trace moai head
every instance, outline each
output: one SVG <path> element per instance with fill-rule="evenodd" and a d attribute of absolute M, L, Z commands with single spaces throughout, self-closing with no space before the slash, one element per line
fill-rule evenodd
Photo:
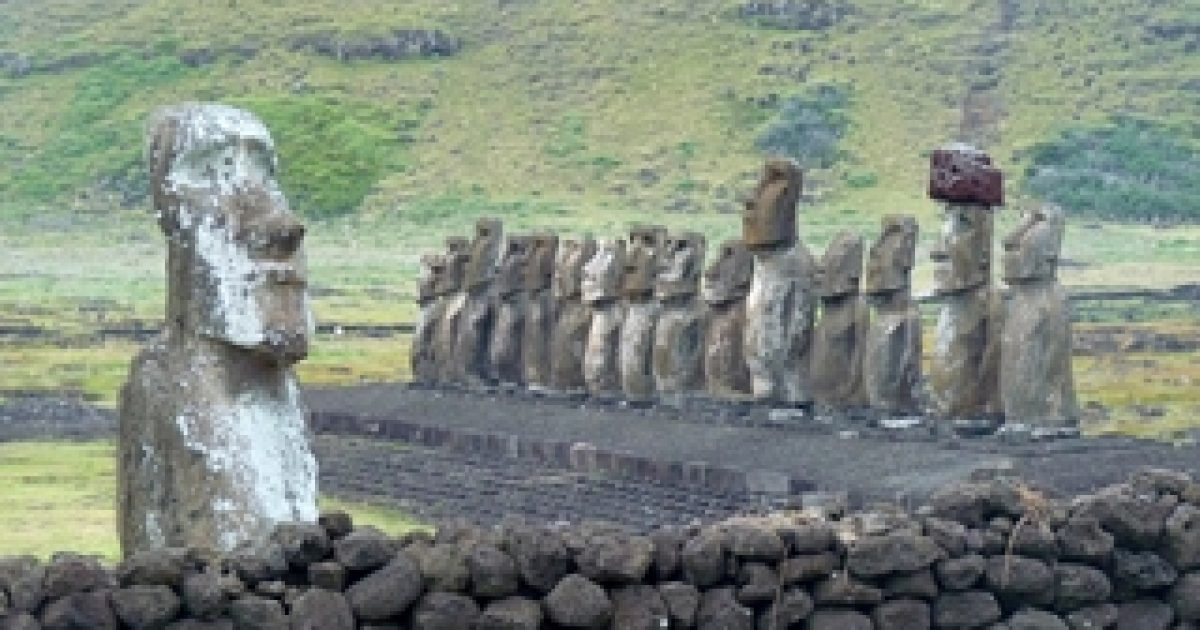
<path fill-rule="evenodd" d="M 661 300 L 692 298 L 698 293 L 706 248 L 706 240 L 703 235 L 695 232 L 686 232 L 667 236 L 660 252 L 660 267 L 655 286 L 656 297 Z"/>
<path fill-rule="evenodd" d="M 1003 279 L 1010 284 L 1055 279 L 1064 229 L 1064 215 L 1059 207 L 1051 205 L 1047 205 L 1026 211 L 1017 227 L 1003 239 Z"/>
<path fill-rule="evenodd" d="M 915 217 L 900 215 L 888 215 L 883 218 L 881 234 L 871 246 L 868 255 L 863 291 L 870 296 L 881 296 L 887 294 L 902 292 L 908 294 L 911 288 L 911 273 L 915 263 L 915 254 L 918 231 L 918 226 Z"/>
<path fill-rule="evenodd" d="M 749 250 L 739 238 L 723 242 L 718 251 L 716 260 L 707 268 L 704 274 L 702 291 L 704 300 L 708 303 L 717 306 L 737 301 L 748 295 L 753 276 L 753 257 Z"/>
<path fill-rule="evenodd" d="M 420 257 L 418 283 L 417 301 L 418 305 L 424 306 L 432 302 L 437 295 L 436 288 L 437 278 L 435 274 L 435 266 L 437 263 L 437 256 L 432 254 L 425 254 Z"/>
<path fill-rule="evenodd" d="M 658 257 L 666 235 L 666 227 L 651 225 L 635 225 L 629 231 L 629 245 L 626 253 L 623 283 L 623 292 L 625 297 L 635 299 L 643 299 L 652 297 L 655 285 L 655 279 L 658 269 Z"/>
<path fill-rule="evenodd" d="M 434 291 L 437 296 L 446 296 L 454 294 L 462 289 L 464 272 L 469 253 L 469 242 L 463 237 L 447 237 L 445 241 L 445 252 L 434 258 L 433 274 L 434 278 Z"/>
<path fill-rule="evenodd" d="M 822 298 L 831 299 L 859 293 L 863 262 L 863 241 L 860 236 L 847 232 L 839 232 L 827 248 L 816 271 L 819 294 Z"/>
<path fill-rule="evenodd" d="M 798 165 L 792 160 L 774 158 L 767 161 L 763 173 L 752 198 L 745 202 L 743 214 L 743 242 L 752 250 L 792 246 L 797 240 L 797 207 L 802 187 L 802 173 Z"/>
<path fill-rule="evenodd" d="M 302 244 L 305 228 L 290 210 L 276 179 L 277 161 L 274 143 L 266 127 L 251 113 L 219 104 L 186 104 L 157 111 L 149 125 L 147 153 L 153 203 L 169 247 L 168 294 L 168 323 L 183 336 L 196 336 L 254 352 L 280 364 L 291 364 L 305 357 L 314 325 L 307 293 L 307 272 Z"/>
<path fill-rule="evenodd" d="M 987 206 L 1003 206 L 1003 184 L 1001 171 L 994 166 L 990 157 L 984 152 L 966 144 L 956 143 L 932 151 L 928 194 L 931 199 L 957 204 L 969 204 Z"/>
<path fill-rule="evenodd" d="M 603 239 L 597 242 L 594 253 L 584 265 L 582 271 L 581 290 L 583 301 L 592 304 L 598 304 L 618 300 L 622 293 L 622 280 L 625 269 L 626 249 L 624 239 Z"/>
<path fill-rule="evenodd" d="M 469 246 L 468 258 L 464 273 L 465 286 L 469 290 L 479 289 L 487 286 L 492 281 L 495 274 L 500 247 L 502 242 L 503 230 L 501 220 L 493 218 L 481 218 L 476 221 L 474 237 Z"/>
<path fill-rule="evenodd" d="M 556 257 L 553 284 L 553 296 L 557 299 L 572 299 L 580 297 L 582 284 L 584 266 L 592 259 L 596 252 L 596 242 L 590 236 L 579 240 L 564 240 L 559 245 Z"/>
<path fill-rule="evenodd" d="M 511 235 L 506 238 L 506 242 L 495 280 L 499 296 L 507 297 L 524 289 L 526 268 L 529 261 L 532 240 L 530 236 L 524 235 Z"/>
<path fill-rule="evenodd" d="M 533 292 L 550 288 L 553 280 L 555 260 L 558 246 L 558 236 L 549 232 L 539 232 L 530 237 L 529 245 L 528 260 L 525 270 L 525 288 Z"/>

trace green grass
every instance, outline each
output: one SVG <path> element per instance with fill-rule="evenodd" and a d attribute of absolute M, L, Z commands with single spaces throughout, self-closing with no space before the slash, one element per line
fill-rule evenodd
<path fill-rule="evenodd" d="M 118 560 L 120 553 L 116 532 L 115 499 L 115 446 L 110 442 L 21 442 L 17 443 L 0 443 L 0 506 L 0 527 L 6 533 L 0 540 L 0 556 L 31 554 L 45 558 L 58 550 L 98 555 L 110 560 Z M 429 529 L 427 525 L 393 509 L 334 497 L 321 497 L 321 509 L 339 509 L 349 512 L 357 524 L 374 526 L 394 535 L 415 530 Z"/>

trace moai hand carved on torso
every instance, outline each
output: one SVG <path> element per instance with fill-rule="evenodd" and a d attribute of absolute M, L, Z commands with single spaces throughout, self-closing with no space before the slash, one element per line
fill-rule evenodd
<path fill-rule="evenodd" d="M 745 301 L 751 285 L 753 270 L 753 259 L 749 251 L 740 240 L 729 240 L 721 245 L 717 258 L 704 273 L 702 293 L 708 308 L 705 329 L 704 356 L 705 390 L 713 399 L 742 400 L 751 394 L 750 376 L 743 349 L 745 330 Z"/>
<path fill-rule="evenodd" d="M 745 350 L 755 399 L 767 403 L 792 406 L 806 406 L 812 402 L 809 374 L 809 357 L 816 302 L 813 282 L 814 262 L 806 247 L 796 237 L 796 215 L 802 180 L 800 168 L 792 161 L 775 159 L 768 161 L 753 199 L 746 201 L 743 217 L 743 240 L 754 256 L 754 274 L 746 305 Z"/>
<path fill-rule="evenodd" d="M 582 299 L 591 310 L 591 322 L 584 355 L 583 371 L 588 393 L 595 397 L 614 398 L 621 395 L 620 353 L 624 308 L 621 302 L 621 286 L 625 268 L 625 243 L 622 239 L 598 240 L 596 251 L 583 268 L 581 286 Z"/>
<path fill-rule="evenodd" d="M 437 374 L 437 381 L 442 384 L 460 383 L 462 361 L 458 352 L 460 331 L 464 314 L 467 307 L 467 292 L 464 284 L 465 270 L 469 257 L 469 242 L 463 237 L 447 237 L 445 241 L 446 250 L 442 257 L 442 271 L 439 275 L 440 285 L 437 291 L 439 295 L 438 317 L 435 324 L 433 356 Z"/>
<path fill-rule="evenodd" d="M 438 296 L 436 289 L 439 282 L 438 275 L 441 271 L 440 255 L 426 254 L 420 257 L 417 303 L 418 307 L 418 318 L 413 337 L 411 351 L 411 367 L 414 383 L 423 384 L 432 384 L 437 378 L 433 352 L 435 324 L 438 316 Z"/>
<path fill-rule="evenodd" d="M 120 537 L 124 554 L 168 546 L 191 546 L 227 551 L 244 542 L 266 538 L 277 522 L 316 519 L 316 462 L 309 447 L 306 419 L 292 365 L 306 356 L 313 328 L 302 245 L 304 228 L 290 211 L 275 178 L 276 158 L 272 137 L 262 123 L 247 112 L 216 104 L 188 104 L 159 111 L 150 125 L 148 152 L 152 198 L 168 243 L 168 301 L 163 334 L 134 359 L 120 398 L 120 443 L 118 453 L 118 508 Z"/>
<path fill-rule="evenodd" d="M 811 358 L 811 370 L 815 401 L 826 407 L 839 410 L 867 405 L 862 375 L 863 355 L 869 323 L 869 314 L 859 288 L 863 259 L 863 243 L 861 237 L 843 231 L 834 237 L 823 256 L 817 270 L 817 281 L 822 305 L 821 314 L 815 328 Z"/>
<path fill-rule="evenodd" d="M 914 414 L 920 412 L 919 390 L 921 379 L 922 330 L 920 313 L 911 297 L 911 272 L 914 265 L 918 227 L 914 217 L 890 215 L 883 218 L 881 234 L 870 248 L 863 288 L 874 310 L 866 342 L 863 363 L 864 385 L 871 408 L 892 414 Z"/>
<path fill-rule="evenodd" d="M 659 311 L 659 306 L 653 295 L 660 251 L 665 237 L 665 227 L 640 225 L 631 227 L 622 283 L 625 311 L 622 327 L 620 357 L 622 388 L 626 400 L 635 403 L 651 402 L 655 395 L 652 360 L 656 325 Z"/>
<path fill-rule="evenodd" d="M 693 231 L 667 237 L 660 255 L 660 271 L 655 284 L 655 295 L 660 310 L 655 328 L 655 338 L 652 358 L 656 391 L 661 397 L 672 398 L 697 392 L 703 388 L 704 328 L 703 312 L 697 299 L 706 246 L 705 236 Z"/>
<path fill-rule="evenodd" d="M 552 283 L 559 239 L 554 233 L 544 232 L 532 236 L 531 249 L 525 273 L 525 288 L 527 292 L 522 354 L 524 379 L 530 390 L 549 391 L 551 380 L 551 361 L 550 350 L 554 321 L 554 299 L 552 293 Z"/>
<path fill-rule="evenodd" d="M 1027 211 L 1020 223 L 1003 241 L 1003 276 L 1010 289 L 1007 301 L 1002 340 L 1000 376 L 1001 396 L 1006 422 L 1046 427 L 1074 426 L 1078 422 L 1071 361 L 1072 338 L 1070 308 L 1067 293 L 1057 280 L 1056 274 L 1064 228 L 1063 212 L 1053 205 Z"/>
<path fill-rule="evenodd" d="M 492 380 L 507 386 L 522 385 L 524 378 L 522 355 L 522 339 L 526 307 L 525 272 L 531 248 L 531 237 L 523 235 L 510 235 L 507 241 L 496 278 L 498 305 L 496 321 L 491 344 L 490 357 Z"/>
<path fill-rule="evenodd" d="M 986 154 L 966 145 L 953 145 L 933 152 L 931 159 L 930 196 L 945 203 L 942 231 L 933 252 L 935 292 L 941 300 L 936 337 L 930 364 L 930 393 L 934 412 L 944 418 L 973 418 L 999 413 L 998 378 L 1000 335 L 1000 305 L 992 284 L 991 272 L 993 225 L 993 206 L 1002 203 L 1001 176 Z"/>
<path fill-rule="evenodd" d="M 591 307 L 582 301 L 582 280 L 584 267 L 596 253 L 596 243 L 592 238 L 586 237 L 580 240 L 566 240 L 560 244 L 557 254 L 552 289 L 554 302 L 555 320 L 551 340 L 550 358 L 551 362 L 551 388 L 560 393 L 571 394 L 587 391 L 583 368 L 589 331 L 592 319 Z"/>
<path fill-rule="evenodd" d="M 491 218 L 477 219 L 474 237 L 467 251 L 464 272 L 464 304 L 457 332 L 456 350 L 454 356 L 456 363 L 456 381 L 472 386 L 482 385 L 489 377 L 489 352 L 496 312 L 496 298 L 492 287 L 502 239 L 502 224 L 500 220 Z"/>

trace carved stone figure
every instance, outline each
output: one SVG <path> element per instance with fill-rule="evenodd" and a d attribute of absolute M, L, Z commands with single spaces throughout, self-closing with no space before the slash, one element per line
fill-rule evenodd
<path fill-rule="evenodd" d="M 658 270 L 660 250 L 665 239 L 665 228 L 661 226 L 638 225 L 630 229 L 629 244 L 625 259 L 625 270 L 621 285 L 626 309 L 622 326 L 620 357 L 622 388 L 626 401 L 639 405 L 653 400 L 656 391 L 653 374 L 653 353 L 656 325 L 659 312 L 658 302 L 654 298 L 655 281 Z"/>
<path fill-rule="evenodd" d="M 411 366 L 414 382 L 420 384 L 431 384 L 437 380 L 436 364 L 434 358 L 434 332 L 438 315 L 439 296 L 436 288 L 439 282 L 438 275 L 442 269 L 440 255 L 426 254 L 421 256 L 419 270 L 417 302 L 418 306 L 418 319 L 413 337 L 411 351 Z"/>
<path fill-rule="evenodd" d="M 488 380 L 490 363 L 489 354 L 496 308 L 496 300 L 492 285 L 495 276 L 503 230 L 501 221 L 493 218 L 481 218 L 476 221 L 474 236 L 467 251 L 463 278 L 464 304 L 457 332 L 457 344 L 454 359 L 456 363 L 456 380 L 471 386 L 480 386 Z"/>
<path fill-rule="evenodd" d="M 528 262 L 525 273 L 526 309 L 522 356 L 525 382 L 529 389 L 536 391 L 549 391 L 551 382 L 551 336 L 554 326 L 554 299 L 552 293 L 552 283 L 559 238 L 551 232 L 537 233 L 532 237 Z"/>
<path fill-rule="evenodd" d="M 821 302 L 821 315 L 815 327 L 811 357 L 811 370 L 815 400 L 823 406 L 835 409 L 843 409 L 866 406 L 867 401 L 862 372 L 865 345 L 869 324 L 868 308 L 860 292 L 860 281 L 863 264 L 863 241 L 859 236 L 846 232 L 837 234 L 826 250 L 817 268 L 817 281 Z"/>
<path fill-rule="evenodd" d="M 655 329 L 653 364 L 655 386 L 660 398 L 673 399 L 703 390 L 704 382 L 703 361 L 704 319 L 698 296 L 707 240 L 702 235 L 693 231 L 667 237 L 660 255 L 660 272 L 655 283 L 655 295 L 660 309 Z"/>
<path fill-rule="evenodd" d="M 461 383 L 462 363 L 458 353 L 459 335 L 464 314 L 467 308 L 468 293 L 464 289 L 465 268 L 469 258 L 469 242 L 463 237 L 447 237 L 445 241 L 446 250 L 442 257 L 442 271 L 439 275 L 440 279 L 438 317 L 435 324 L 433 354 L 437 375 L 437 382 L 444 384 L 452 384 Z"/>
<path fill-rule="evenodd" d="M 1057 280 L 1056 274 L 1064 227 L 1063 213 L 1055 206 L 1046 206 L 1026 212 L 1019 225 L 1003 239 L 1003 274 L 1005 282 L 1010 286 L 1003 328 L 1000 375 L 1001 398 L 1006 421 L 1044 427 L 1074 426 L 1078 423 L 1071 360 L 1072 339 L 1070 310 L 1067 293 Z"/>
<path fill-rule="evenodd" d="M 864 291 L 873 309 L 864 351 L 863 364 L 864 385 L 869 404 L 872 408 L 891 414 L 913 414 L 921 412 L 919 392 L 921 377 L 922 330 L 920 313 L 911 295 L 911 273 L 914 265 L 918 229 L 916 219 L 910 216 L 889 215 L 883 218 L 881 235 L 870 247 L 864 282 Z"/>
<path fill-rule="evenodd" d="M 591 309 L 591 322 L 584 354 L 583 371 L 587 392 L 593 396 L 603 398 L 614 398 L 621 395 L 620 353 L 624 308 L 621 302 L 622 279 L 625 269 L 625 241 L 618 239 L 599 241 L 594 254 L 584 266 L 582 273 L 581 290 L 583 302 Z"/>
<path fill-rule="evenodd" d="M 145 549 L 193 546 L 227 552 L 243 541 L 265 538 L 279 521 L 315 521 L 317 466 L 309 445 L 306 416 L 292 366 L 306 356 L 314 324 L 307 295 L 302 225 L 290 211 L 276 180 L 276 152 L 267 128 L 249 112 L 215 104 L 186 104 L 157 111 L 149 126 L 148 153 L 152 199 L 168 243 L 166 316 L 163 334 L 133 359 L 128 380 L 121 391 L 117 497 L 121 546 L 126 555 Z"/>
<path fill-rule="evenodd" d="M 716 259 L 704 273 L 702 294 L 707 306 L 704 358 L 705 390 L 713 398 L 729 400 L 744 400 L 751 394 L 750 376 L 743 348 L 745 329 L 745 300 L 751 285 L 753 270 L 753 256 L 740 240 L 730 240 L 722 243 Z"/>
<path fill-rule="evenodd" d="M 533 239 L 526 235 L 509 235 L 506 240 L 505 250 L 501 260 L 496 279 L 498 307 L 490 350 L 490 359 L 492 380 L 506 386 L 515 386 L 524 384 L 524 367 L 522 359 L 522 339 L 525 325 L 526 305 L 525 275 Z"/>
<path fill-rule="evenodd" d="M 768 161 L 753 198 L 746 202 L 743 217 L 743 239 L 754 256 L 753 280 L 747 299 L 744 349 L 751 376 L 753 394 L 756 400 L 770 404 L 798 407 L 811 406 L 812 396 L 809 375 L 809 357 L 815 312 L 814 262 L 806 246 L 798 240 L 795 232 L 797 208 L 803 177 L 798 166 L 790 160 L 773 159 Z"/>
<path fill-rule="evenodd" d="M 591 307 L 582 300 L 582 283 L 584 266 L 592 259 L 596 252 L 596 243 L 591 237 L 578 240 L 566 240 L 560 243 L 557 254 L 552 288 L 554 301 L 555 321 L 551 339 L 550 359 L 551 363 L 551 389 L 562 394 L 577 394 L 587 391 L 583 368 L 588 337 L 592 319 Z"/>
<path fill-rule="evenodd" d="M 1001 305 L 992 284 L 991 271 L 993 228 L 993 205 L 1002 199 L 999 174 L 986 154 L 966 145 L 956 144 L 933 152 L 931 160 L 930 194 L 935 199 L 945 202 L 942 231 L 931 255 L 934 265 L 934 291 L 941 301 L 929 376 L 930 392 L 934 413 L 945 418 L 977 418 L 999 413 L 998 376 L 1001 322 Z"/>

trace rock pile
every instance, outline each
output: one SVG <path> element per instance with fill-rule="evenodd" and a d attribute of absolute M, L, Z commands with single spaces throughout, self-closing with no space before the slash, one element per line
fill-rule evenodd
<path fill-rule="evenodd" d="M 449 523 L 434 535 L 414 534 L 395 540 L 369 527 L 355 529 L 345 513 L 326 513 L 317 524 L 283 524 L 270 539 L 217 558 L 195 550 L 171 549 L 137 553 L 111 570 L 84 556 L 61 554 L 44 564 L 29 558 L 0 559 L 0 628 L 395 628 L 430 629 L 572 628 L 745 630 L 783 628 L 854 630 L 1128 628 L 1165 630 L 1195 628 L 1200 621 L 1200 485 L 1184 474 L 1144 470 L 1127 483 L 1069 500 L 1048 500 L 1012 479 L 977 482 L 947 488 L 914 513 L 883 509 L 830 518 L 796 515 L 731 520 L 712 526 L 659 531 L 643 537 L 598 522 L 569 528 L 512 521 L 487 529 Z"/>

